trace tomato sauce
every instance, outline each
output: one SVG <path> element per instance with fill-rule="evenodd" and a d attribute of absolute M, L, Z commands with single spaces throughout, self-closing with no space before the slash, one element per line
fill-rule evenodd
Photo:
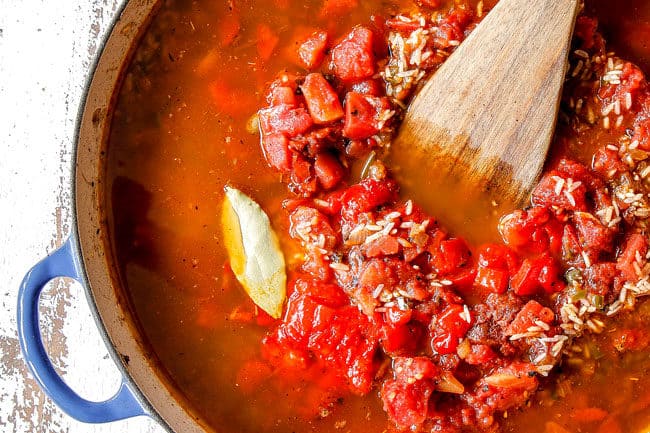
<path fill-rule="evenodd" d="M 543 176 L 528 209 L 512 210 L 507 203 L 483 202 L 472 190 L 460 197 L 441 194 L 429 174 L 410 155 L 391 155 L 388 144 L 419 81 L 435 70 L 489 10 L 490 2 L 334 1 L 223 2 L 167 1 L 144 38 L 121 89 L 108 147 L 106 209 L 111 231 L 111 246 L 142 334 L 172 387 L 203 420 L 220 431 L 474 431 L 593 432 L 640 431 L 650 420 L 644 371 L 648 369 L 647 305 L 633 300 L 645 292 L 647 252 L 645 185 L 650 98 L 643 74 L 636 66 L 608 53 L 590 12 L 605 16 L 604 28 L 621 47 L 648 22 L 638 18 L 626 30 L 610 31 L 632 14 L 623 8 L 605 10 L 604 3 L 589 4 L 578 22 L 557 136 Z M 225 184 L 237 186 L 261 204 L 280 237 L 289 272 L 288 298 L 283 318 L 276 322 L 250 302 L 229 268 L 218 223 Z M 625 51 L 642 63 L 648 50 Z M 469 211 L 461 213 L 452 204 L 463 198 Z M 616 383 L 621 394 L 602 392 Z"/>
<path fill-rule="evenodd" d="M 629 0 L 624 3 L 615 3 L 605 0 L 597 0 L 590 5 L 591 9 L 598 15 L 600 23 L 600 29 L 607 40 L 611 42 L 610 47 L 618 54 L 624 58 L 634 59 L 635 63 L 647 74 L 650 70 L 650 4 L 643 0 Z"/>

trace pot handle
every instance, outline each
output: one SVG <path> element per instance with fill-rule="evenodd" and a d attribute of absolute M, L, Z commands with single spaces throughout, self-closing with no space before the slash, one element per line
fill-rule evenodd
<path fill-rule="evenodd" d="M 82 283 L 80 259 L 77 245 L 71 237 L 61 247 L 33 267 L 26 275 L 21 284 L 18 297 L 18 313 L 17 320 L 19 340 L 23 356 L 37 382 L 44 391 L 65 413 L 81 422 L 94 423 L 105 423 L 142 415 L 150 415 L 137 398 L 130 385 L 123 378 L 119 391 L 111 398 L 102 402 L 92 402 L 81 397 L 70 388 L 56 372 L 44 347 L 40 333 L 38 311 L 40 293 L 49 281 L 57 277 L 70 277 Z"/>

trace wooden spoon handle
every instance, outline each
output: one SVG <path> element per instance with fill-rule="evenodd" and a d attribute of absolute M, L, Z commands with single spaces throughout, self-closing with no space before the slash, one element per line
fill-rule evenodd
<path fill-rule="evenodd" d="M 428 152 L 437 153 L 448 162 L 448 167 L 471 167 L 471 171 L 464 174 L 478 183 L 490 184 L 519 202 L 530 190 L 540 174 L 554 128 L 563 82 L 573 26 L 577 12 L 577 0 L 501 0 L 482 22 L 429 80 L 412 102 L 396 141 L 404 146 L 416 146 Z"/>

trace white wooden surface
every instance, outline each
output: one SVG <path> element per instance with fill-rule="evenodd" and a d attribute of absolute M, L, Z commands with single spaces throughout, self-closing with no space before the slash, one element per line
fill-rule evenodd
<path fill-rule="evenodd" d="M 0 274 L 2 278 L 0 325 L 0 432 L 25 433 L 43 432 L 115 433 L 119 432 L 160 433 L 164 430 L 146 417 L 106 425 L 94 426 L 76 422 L 61 412 L 38 388 L 22 361 L 16 336 L 16 297 L 19 284 L 26 271 L 40 259 L 60 245 L 69 232 L 71 219 L 70 188 L 74 126 L 84 84 L 99 43 L 118 7 L 120 0 L 0 0 Z M 78 285 L 63 281 L 50 285 L 41 301 L 41 325 L 53 360 L 68 383 L 84 397 L 95 400 L 106 399 L 117 390 L 119 375 L 108 355 L 90 314 L 84 293 Z"/>

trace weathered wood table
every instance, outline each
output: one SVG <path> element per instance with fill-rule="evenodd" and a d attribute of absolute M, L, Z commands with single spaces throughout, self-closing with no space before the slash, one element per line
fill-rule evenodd
<path fill-rule="evenodd" d="M 70 188 L 75 120 L 92 60 L 121 2 L 117 0 L 68 0 L 64 1 L 0 0 L 0 247 L 0 273 L 3 279 L 1 295 L 3 311 L 0 315 L 0 432 L 27 433 L 82 433 L 115 432 L 162 433 L 164 429 L 145 417 L 107 425 L 93 426 L 76 422 L 60 411 L 38 388 L 22 360 L 16 335 L 16 297 L 19 284 L 26 271 L 40 259 L 60 245 L 70 231 L 71 217 Z M 41 303 L 42 331 L 52 359 L 68 383 L 84 397 L 99 400 L 109 397 L 118 389 L 119 375 L 108 354 L 91 316 L 83 290 L 76 284 L 60 281 L 52 284 L 43 294 Z"/>

